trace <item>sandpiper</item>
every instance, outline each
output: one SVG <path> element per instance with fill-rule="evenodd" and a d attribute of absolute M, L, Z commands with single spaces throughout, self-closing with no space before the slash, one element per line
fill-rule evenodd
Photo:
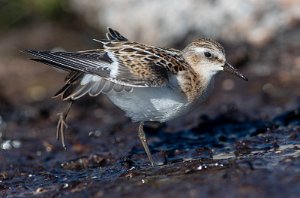
<path fill-rule="evenodd" d="M 94 40 L 101 43 L 102 48 L 92 50 L 72 52 L 59 52 L 28 50 L 25 51 L 36 57 L 33 60 L 70 72 L 65 79 L 65 84 L 54 96 L 61 96 L 62 100 L 69 101 L 65 111 L 59 114 L 60 116 L 57 127 L 57 138 L 61 137 L 63 146 L 65 147 L 64 138 L 64 130 L 67 126 L 65 121 L 73 101 L 78 99 L 87 94 L 94 97 L 102 93 L 106 95 L 114 104 L 126 112 L 126 115 L 134 121 L 139 123 L 138 135 L 152 166 L 154 165 L 154 161 L 148 147 L 143 127 L 144 121 L 152 121 L 165 122 L 186 113 L 196 104 L 205 98 L 213 83 L 214 76 L 220 71 L 228 71 L 238 76 L 247 81 L 248 79 L 226 61 L 224 48 L 217 42 L 211 39 L 200 39 L 196 40 L 191 43 L 181 51 L 176 49 L 155 47 L 135 42 L 131 42 L 117 31 L 110 28 L 107 28 L 106 39 Z"/>

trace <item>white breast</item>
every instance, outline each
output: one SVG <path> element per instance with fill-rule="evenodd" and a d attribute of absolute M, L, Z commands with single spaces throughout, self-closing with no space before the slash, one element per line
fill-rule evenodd
<path fill-rule="evenodd" d="M 134 121 L 155 121 L 164 122 L 182 115 L 192 108 L 192 103 L 188 102 L 186 97 L 179 87 L 178 83 L 180 76 L 171 77 L 167 86 L 159 87 L 135 87 L 135 88 L 118 85 L 122 89 L 116 88 L 117 84 L 107 81 L 96 75 L 86 74 L 81 82 L 82 86 L 86 85 L 89 89 L 82 89 L 85 91 L 80 97 L 88 92 L 91 96 L 95 96 L 101 93 L 106 94 L 114 104 L 126 112 L 126 115 Z M 193 103 L 194 104 L 203 101 L 208 93 L 207 90 L 210 90 L 210 88 L 213 83 L 213 79 L 209 82 L 208 89 L 205 89 Z"/>
<path fill-rule="evenodd" d="M 111 92 L 107 95 L 113 103 L 126 112 L 126 115 L 134 121 L 156 121 L 163 122 L 174 118 L 180 115 L 188 110 L 189 105 L 183 93 L 179 91 L 175 91 L 171 88 L 166 86 L 167 87 L 151 87 L 135 88 L 130 92 Z"/>

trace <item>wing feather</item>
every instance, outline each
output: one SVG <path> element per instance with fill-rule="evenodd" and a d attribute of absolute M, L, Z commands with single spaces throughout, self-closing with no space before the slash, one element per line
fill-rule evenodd
<path fill-rule="evenodd" d="M 128 41 L 128 39 L 126 38 L 117 31 L 112 29 L 108 27 L 107 30 L 106 36 L 108 40 L 121 41 Z"/>
<path fill-rule="evenodd" d="M 54 52 L 46 51 L 26 50 L 26 52 L 36 57 L 33 60 L 61 69 L 71 72 L 66 78 L 66 84 L 54 96 L 61 95 L 63 99 L 76 99 L 88 93 L 93 97 L 101 93 L 108 93 L 113 90 L 117 92 L 123 91 L 130 91 L 135 87 L 157 87 L 166 86 L 169 81 L 169 76 L 185 69 L 189 66 L 180 54 L 180 51 L 173 49 L 158 48 L 141 44 L 135 42 L 131 42 L 117 31 L 110 28 L 107 29 L 107 40 L 99 40 L 103 45 L 102 49 L 73 52 Z M 91 77 L 96 79 L 89 79 Z"/>
<path fill-rule="evenodd" d="M 37 57 L 36 61 L 44 63 L 64 70 L 71 71 L 75 71 L 90 74 L 94 74 L 100 76 L 117 84 L 136 87 L 140 87 L 153 86 L 151 87 L 165 86 L 168 81 L 168 70 L 161 66 L 156 65 L 155 62 L 142 60 L 140 57 L 131 57 L 131 59 L 124 60 L 124 57 L 118 56 L 112 52 L 106 52 L 102 50 L 97 51 L 75 52 L 56 52 L 42 51 L 29 50 L 25 51 L 32 55 Z"/>

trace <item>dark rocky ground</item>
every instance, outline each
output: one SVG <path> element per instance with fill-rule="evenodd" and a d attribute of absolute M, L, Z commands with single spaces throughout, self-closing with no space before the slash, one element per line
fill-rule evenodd
<path fill-rule="evenodd" d="M 15 31 L 1 32 L 0 53 L 0 84 L 1 88 L 0 103 L 0 197 L 85 197 L 89 196 L 98 197 L 185 197 L 298 197 L 300 193 L 300 93 L 299 85 L 300 69 L 300 30 L 298 26 L 283 32 L 266 46 L 258 48 L 243 43 L 235 44 L 225 43 L 228 58 L 233 65 L 237 65 L 250 80 L 246 83 L 228 74 L 219 75 L 213 92 L 206 102 L 185 117 L 162 125 L 150 122 L 145 129 L 150 147 L 155 159 L 161 166 L 150 167 L 136 132 L 138 128 L 104 97 L 83 99 L 75 103 L 68 120 L 69 128 L 66 134 L 67 148 L 66 152 L 55 138 L 57 115 L 65 106 L 57 99 L 51 99 L 51 95 L 61 86 L 64 74 L 31 61 L 17 50 L 29 48 L 40 49 L 51 49 L 55 44 L 59 44 L 69 50 L 78 50 L 95 47 L 88 36 L 76 29 L 66 30 L 58 26 L 46 24 L 33 27 L 28 27 Z"/>

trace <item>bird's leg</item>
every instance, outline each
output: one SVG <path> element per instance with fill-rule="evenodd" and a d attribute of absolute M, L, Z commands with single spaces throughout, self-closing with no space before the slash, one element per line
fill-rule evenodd
<path fill-rule="evenodd" d="M 150 152 L 147 142 L 145 134 L 143 128 L 144 123 L 142 122 L 140 122 L 139 126 L 138 135 L 146 153 L 151 164 L 151 166 L 154 166 L 154 161 Z"/>
<path fill-rule="evenodd" d="M 74 101 L 70 100 L 67 105 L 65 109 L 62 113 L 58 113 L 57 115 L 59 116 L 59 120 L 58 120 L 56 136 L 56 137 L 58 141 L 61 136 L 61 140 L 63 148 L 66 149 L 64 134 L 64 130 L 69 127 L 68 126 L 65 121 L 66 119 L 70 109 L 73 102 Z"/>

